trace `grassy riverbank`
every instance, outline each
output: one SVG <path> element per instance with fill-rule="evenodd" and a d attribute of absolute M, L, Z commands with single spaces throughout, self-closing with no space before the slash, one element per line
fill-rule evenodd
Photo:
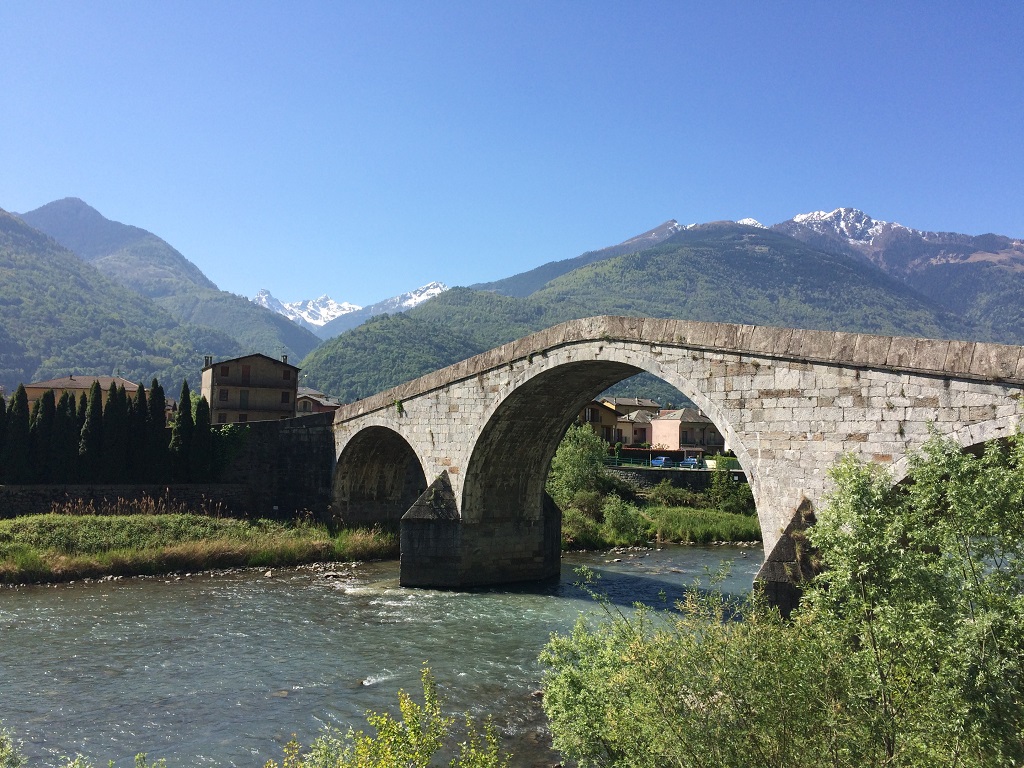
<path fill-rule="evenodd" d="M 325 527 L 309 523 L 289 524 L 266 520 L 246 521 L 185 513 L 123 515 L 76 515 L 54 514 L 35 515 L 0 521 L 0 583 L 52 582 L 109 576 L 150 575 L 234 567 L 278 567 L 318 561 L 378 559 L 398 556 L 396 536 L 374 530 L 348 530 L 332 535 Z"/>

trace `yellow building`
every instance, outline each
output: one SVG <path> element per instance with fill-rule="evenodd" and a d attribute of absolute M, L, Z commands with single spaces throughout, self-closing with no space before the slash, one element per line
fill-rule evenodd
<path fill-rule="evenodd" d="M 259 353 L 216 362 L 207 355 L 202 373 L 201 392 L 210 405 L 212 423 L 219 424 L 266 420 L 277 420 L 295 416 L 299 368 L 287 363 L 287 355 L 280 361 Z"/>
<path fill-rule="evenodd" d="M 608 404 L 594 400 L 587 404 L 578 414 L 577 422 L 588 426 L 600 437 L 608 443 L 614 443 L 616 439 L 616 423 L 623 416 Z"/>

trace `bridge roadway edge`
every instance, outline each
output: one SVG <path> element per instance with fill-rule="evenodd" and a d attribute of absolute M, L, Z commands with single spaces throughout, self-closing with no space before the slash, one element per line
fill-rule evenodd
<path fill-rule="evenodd" d="M 880 336 L 868 334 L 643 318 L 603 316 L 570 321 L 521 338 L 340 409 L 335 414 L 335 428 L 399 406 L 395 404 L 440 392 L 457 383 L 486 375 L 570 346 L 622 342 L 648 346 L 654 354 L 659 346 L 715 355 L 730 355 L 802 365 L 816 364 L 855 371 L 880 371 L 946 381 L 952 380 L 1003 385 L 1017 392 L 1024 391 L 1024 348 L 990 343 Z M 793 573 L 792 558 L 794 547 L 787 526 L 786 534 L 767 554 L 762 576 L 772 581 L 785 581 Z"/>

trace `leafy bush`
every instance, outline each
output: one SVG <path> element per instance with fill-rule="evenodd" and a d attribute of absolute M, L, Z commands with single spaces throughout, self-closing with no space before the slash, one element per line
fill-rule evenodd
<path fill-rule="evenodd" d="M 827 569 L 808 586 L 800 607 L 787 622 L 755 593 L 736 604 L 719 593 L 687 592 L 674 611 L 620 614 L 607 605 L 608 619 L 594 626 L 582 617 L 569 635 L 554 635 L 540 658 L 546 664 L 544 705 L 557 749 L 581 766 L 680 766 L 723 767 L 819 765 L 833 768 L 947 766 L 974 768 L 1020 765 L 1024 757 L 1024 441 L 1019 435 L 1006 451 L 992 445 L 980 459 L 961 453 L 957 444 L 933 438 L 911 463 L 910 483 L 894 487 L 888 473 L 846 458 L 832 472 L 835 488 L 808 534 Z"/>
<path fill-rule="evenodd" d="M 576 495 L 582 491 L 591 492 L 602 490 L 604 474 L 602 461 L 607 454 L 607 445 L 589 426 L 573 424 L 569 428 L 558 448 L 552 462 L 546 485 L 548 493 L 560 508 L 564 510 L 569 507 Z"/>
<path fill-rule="evenodd" d="M 706 495 L 687 488 L 680 488 L 673 486 L 669 480 L 663 479 L 650 491 L 649 500 L 652 504 L 660 506 L 674 506 L 697 507 L 710 506 L 710 501 Z"/>
<path fill-rule="evenodd" d="M 603 524 L 601 531 L 611 543 L 618 545 L 633 545 L 645 542 L 647 538 L 646 527 L 646 521 L 635 506 L 627 503 L 615 495 L 611 495 L 606 498 L 602 507 Z"/>
<path fill-rule="evenodd" d="M 562 523 L 562 541 L 563 549 L 569 550 L 588 549 L 600 549 L 609 547 L 609 542 L 604 538 L 600 524 L 591 517 L 574 507 L 571 507 L 563 512 Z"/>
<path fill-rule="evenodd" d="M 758 520 L 755 516 L 739 515 L 708 509 L 697 509 L 682 507 L 652 507 L 645 510 L 651 519 L 650 528 L 661 541 L 700 544 L 706 544 L 716 541 L 725 541 L 736 542 L 761 540 L 761 532 Z"/>

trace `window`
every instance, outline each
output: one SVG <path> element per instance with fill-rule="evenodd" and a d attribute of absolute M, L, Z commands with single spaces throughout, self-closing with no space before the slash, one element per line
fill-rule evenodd
<path fill-rule="evenodd" d="M 230 368 L 226 365 L 222 365 L 220 368 L 220 377 L 228 377 Z"/>
<path fill-rule="evenodd" d="M 247 365 L 242 365 L 242 380 L 244 384 L 249 384 L 251 375 L 251 366 Z"/>
<path fill-rule="evenodd" d="M 248 418 L 246 414 L 239 414 L 238 417 L 238 421 L 239 423 L 246 422 Z"/>
<path fill-rule="evenodd" d="M 290 392 L 286 391 L 281 391 L 281 398 L 280 402 L 283 404 L 287 404 L 290 403 Z"/>
<path fill-rule="evenodd" d="M 239 409 L 247 409 L 249 404 L 249 390 L 239 390 Z"/>
<path fill-rule="evenodd" d="M 227 419 L 227 414 L 225 413 L 222 413 L 218 414 L 218 424 L 222 424 L 226 423 Z"/>
<path fill-rule="evenodd" d="M 283 379 L 287 381 L 291 381 L 291 370 L 287 368 L 283 370 Z"/>
<path fill-rule="evenodd" d="M 305 400 L 300 403 L 299 408 L 302 412 L 307 412 L 311 411 L 311 404 L 309 400 Z"/>
<path fill-rule="evenodd" d="M 224 402 L 228 401 L 229 397 L 229 390 L 227 389 L 221 388 L 218 395 L 219 401 Z"/>

